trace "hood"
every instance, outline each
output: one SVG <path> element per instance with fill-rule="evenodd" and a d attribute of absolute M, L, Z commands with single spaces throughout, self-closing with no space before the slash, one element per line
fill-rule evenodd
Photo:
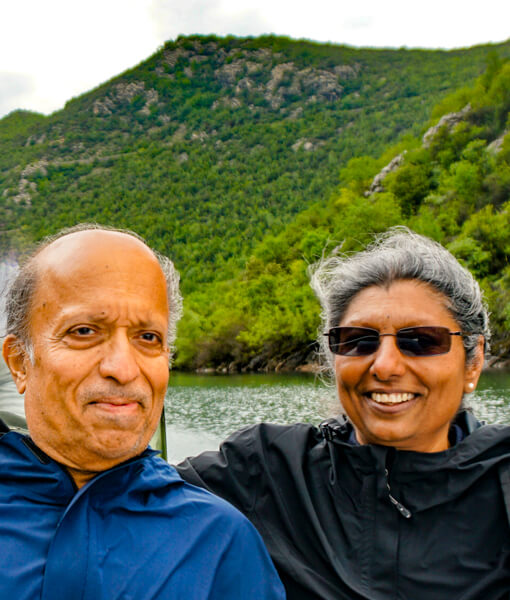
<path fill-rule="evenodd" d="M 392 447 L 376 445 L 352 445 L 353 427 L 347 420 L 329 420 L 321 425 L 321 431 L 330 448 L 332 471 L 330 478 L 331 483 L 335 484 L 338 461 L 347 459 L 360 472 L 370 473 L 377 472 L 380 476 L 381 484 L 379 488 L 381 495 L 388 496 L 387 482 L 391 487 L 391 491 L 412 513 L 428 509 L 459 497 L 491 471 L 496 472 L 504 465 L 510 465 L 510 426 L 502 425 L 486 425 L 479 423 L 469 411 L 461 411 L 454 422 L 464 432 L 464 439 L 445 451 L 434 453 L 426 453 L 406 451 L 398 451 Z"/>

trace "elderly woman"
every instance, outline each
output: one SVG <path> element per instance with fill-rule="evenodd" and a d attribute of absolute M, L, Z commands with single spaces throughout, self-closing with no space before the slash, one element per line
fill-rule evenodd
<path fill-rule="evenodd" d="M 338 397 L 346 417 L 321 424 L 319 428 L 304 424 L 285 426 L 263 424 L 240 431 L 229 438 L 218 452 L 205 453 L 180 465 L 179 471 L 191 482 L 204 486 L 233 503 L 250 518 L 262 534 L 291 599 L 406 600 L 501 600 L 510 598 L 510 426 L 480 425 L 470 413 L 462 410 L 463 396 L 475 389 L 483 365 L 484 347 L 489 338 L 488 317 L 478 284 L 450 253 L 435 242 L 398 227 L 357 255 L 331 258 L 316 267 L 312 284 L 323 306 L 325 349 L 335 375 Z"/>

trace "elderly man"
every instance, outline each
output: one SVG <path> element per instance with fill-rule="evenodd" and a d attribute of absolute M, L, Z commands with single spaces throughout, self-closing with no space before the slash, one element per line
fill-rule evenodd
<path fill-rule="evenodd" d="M 251 524 L 227 503 L 183 481 L 173 468 L 146 448 L 161 414 L 168 379 L 169 350 L 180 309 L 178 278 L 169 260 L 157 255 L 135 234 L 89 226 L 64 231 L 42 245 L 22 268 L 7 297 L 7 333 L 2 352 L 20 394 L 24 394 L 29 437 L 10 430 L 1 422 L 0 455 L 0 597 L 21 600 L 142 600 L 171 599 L 202 600 L 282 599 L 285 595 L 261 541 Z"/>

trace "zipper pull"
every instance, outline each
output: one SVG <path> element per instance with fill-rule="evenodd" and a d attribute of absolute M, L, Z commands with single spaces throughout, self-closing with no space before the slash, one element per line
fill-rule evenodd
<path fill-rule="evenodd" d="M 408 519 L 413 515 L 408 509 L 392 496 L 390 487 L 389 482 L 389 474 L 388 469 L 385 469 L 386 484 L 388 491 L 389 500 L 395 507 L 398 511 L 404 518 Z"/>

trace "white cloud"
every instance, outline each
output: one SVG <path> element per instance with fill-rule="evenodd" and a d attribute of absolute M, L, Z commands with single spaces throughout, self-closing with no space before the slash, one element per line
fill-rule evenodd
<path fill-rule="evenodd" d="M 90 0 L 86 3 L 70 2 L 66 0 L 13 0 L 7 10 L 3 11 L 0 27 L 0 70 L 18 73 L 33 80 L 34 86 L 32 101 L 27 97 L 28 109 L 48 112 L 58 109 L 71 97 L 80 94 L 140 62 L 156 50 L 157 43 L 153 25 L 146 10 L 147 0 Z M 4 110 L 7 103 L 6 98 L 3 103 Z M 10 108 L 18 107 L 15 103 Z"/>
<path fill-rule="evenodd" d="M 458 47 L 503 40 L 509 38 L 510 3 L 499 0 L 486 0 L 482 3 L 467 3 L 463 0 L 430 0 L 422 4 L 405 0 L 359 0 L 352 2 L 337 0 L 315 0 L 306 3 L 293 0 L 89 0 L 85 4 L 67 0 L 4 0 L 0 23 L 0 71 L 18 75 L 20 81 L 33 82 L 33 88 L 14 93 L 13 83 L 0 82 L 1 91 L 0 115 L 20 106 L 43 112 L 50 112 L 63 106 L 65 101 L 94 87 L 145 59 L 167 40 L 176 38 L 178 34 L 256 35 L 272 33 L 293 37 L 361 46 Z"/>
<path fill-rule="evenodd" d="M 160 38 L 165 40 L 174 39 L 180 34 L 210 34 L 223 35 L 234 34 L 240 36 L 253 35 L 253 32 L 264 32 L 269 30 L 271 22 L 266 19 L 258 6 L 253 3 L 250 7 L 248 2 L 236 2 L 230 5 L 224 0 L 189 0 L 185 3 L 181 0 L 152 0 L 150 11 Z"/>
<path fill-rule="evenodd" d="M 31 76 L 19 73 L 0 72 L 0 90 L 2 90 L 0 97 L 0 116 L 11 111 L 13 107 L 20 108 L 25 108 L 29 105 L 31 95 L 35 89 L 35 85 Z"/>

